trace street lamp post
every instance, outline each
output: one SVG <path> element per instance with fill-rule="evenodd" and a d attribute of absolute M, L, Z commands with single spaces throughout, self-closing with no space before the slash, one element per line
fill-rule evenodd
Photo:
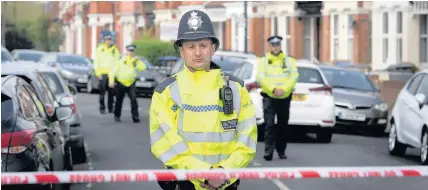
<path fill-rule="evenodd" d="M 245 52 L 248 52 L 248 20 L 247 5 L 247 1 L 244 1 L 244 13 L 245 29 Z"/>

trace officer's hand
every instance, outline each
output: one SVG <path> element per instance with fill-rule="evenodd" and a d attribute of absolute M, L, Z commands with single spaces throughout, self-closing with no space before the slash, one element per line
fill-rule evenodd
<path fill-rule="evenodd" d="M 114 88 L 115 84 L 114 86 L 114 83 L 110 83 L 109 86 L 110 88 Z"/>
<path fill-rule="evenodd" d="M 101 80 L 102 80 L 102 76 L 98 76 L 98 79 Z"/>
<path fill-rule="evenodd" d="M 275 88 L 274 91 L 274 95 L 277 96 L 282 96 L 284 94 L 284 90 L 279 88 Z"/>
<path fill-rule="evenodd" d="M 221 188 L 228 183 L 229 183 L 229 180 L 207 180 L 206 183 L 201 183 L 200 187 L 206 188 L 212 190 L 216 190 Z"/>

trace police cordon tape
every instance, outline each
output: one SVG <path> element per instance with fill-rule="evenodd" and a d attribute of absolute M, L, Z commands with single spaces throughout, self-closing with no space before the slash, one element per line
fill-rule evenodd
<path fill-rule="evenodd" d="M 78 171 L 38 172 L 6 172 L 1 174 L 1 185 L 12 184 L 33 184 L 56 183 L 103 183 L 126 182 L 170 181 L 181 181 L 197 179 L 228 179 L 232 178 L 247 179 L 303 179 L 310 178 L 314 179 L 321 178 L 372 178 L 395 177 L 428 177 L 428 166 L 406 166 L 402 167 L 392 166 L 384 166 L 380 167 L 335 167 L 291 168 L 257 168 L 235 169 L 191 170 L 118 170 Z"/>

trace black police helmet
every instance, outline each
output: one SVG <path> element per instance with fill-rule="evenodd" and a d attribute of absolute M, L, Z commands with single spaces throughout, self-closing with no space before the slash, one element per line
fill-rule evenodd
<path fill-rule="evenodd" d="M 219 47 L 219 41 L 215 34 L 212 24 L 211 20 L 205 12 L 197 10 L 192 10 L 185 13 L 182 17 L 180 21 L 178 30 L 177 39 L 174 44 L 175 49 L 179 49 L 177 48 L 180 47 L 183 40 L 196 40 L 206 38 L 211 38 L 214 44 L 216 44 L 216 51 Z"/>

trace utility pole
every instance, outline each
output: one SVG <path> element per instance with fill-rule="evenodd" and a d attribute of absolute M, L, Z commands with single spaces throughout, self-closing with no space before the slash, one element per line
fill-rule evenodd
<path fill-rule="evenodd" d="M 248 52 L 248 20 L 247 5 L 247 1 L 244 1 L 244 12 L 245 28 L 245 52 Z"/>

